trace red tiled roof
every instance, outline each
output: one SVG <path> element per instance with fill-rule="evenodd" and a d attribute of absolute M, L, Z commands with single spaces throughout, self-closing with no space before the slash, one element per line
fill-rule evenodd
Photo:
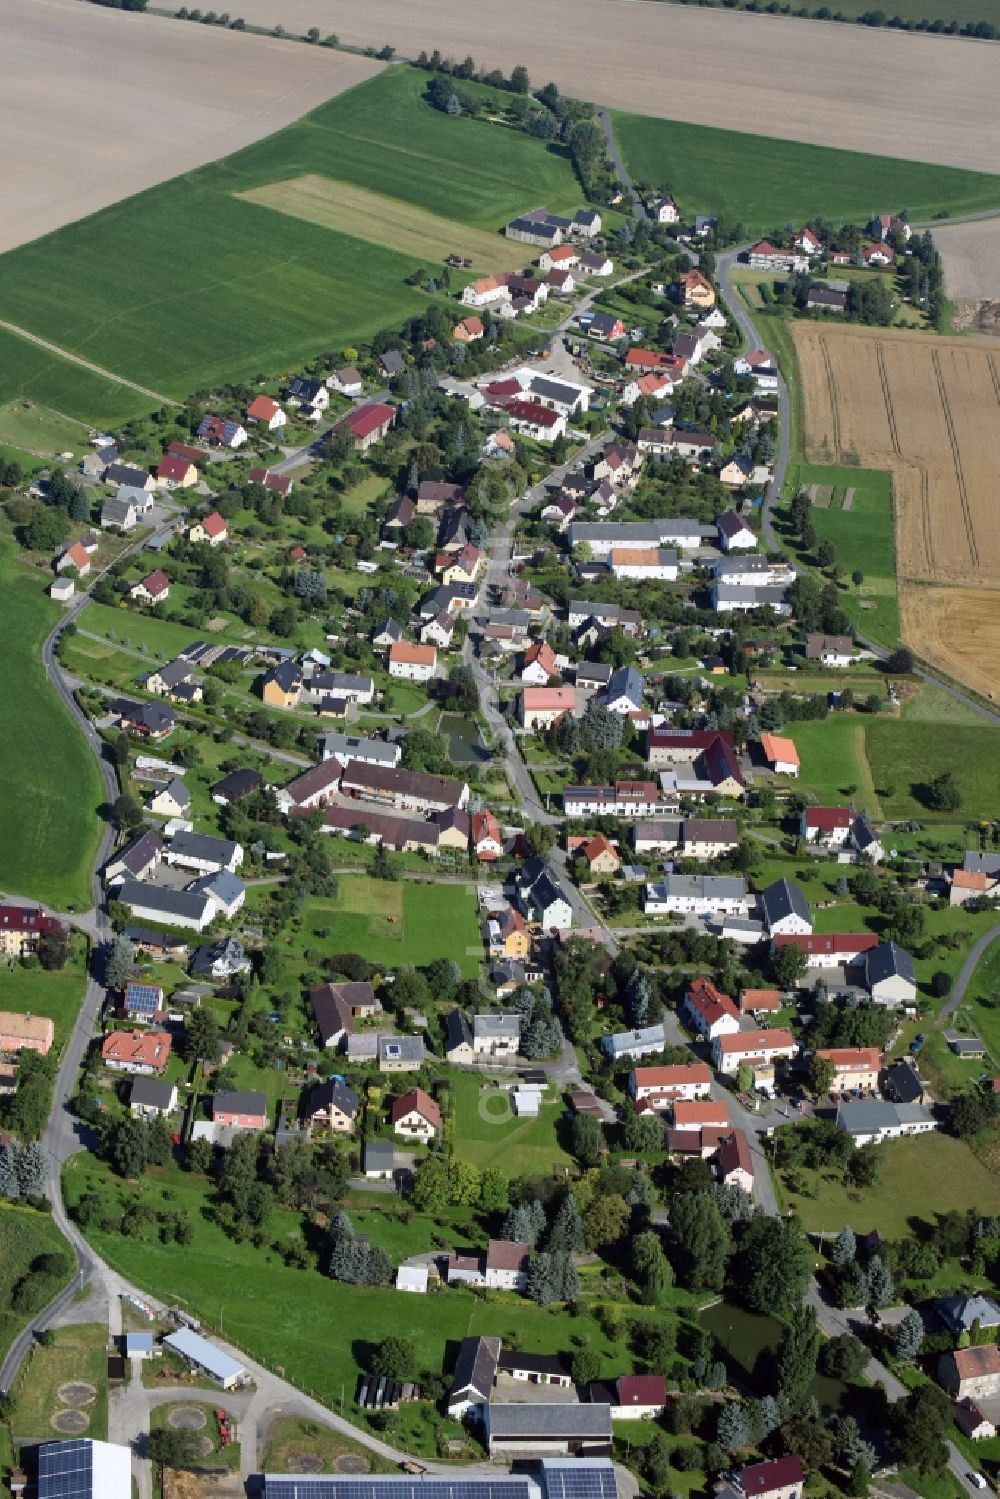
<path fill-rule="evenodd" d="M 395 417 L 395 408 L 384 403 L 375 402 L 364 405 L 349 413 L 336 424 L 336 429 L 347 427 L 357 439 L 363 439 L 386 425 L 391 425 Z"/>
<path fill-rule="evenodd" d="M 191 460 L 176 454 L 168 452 L 161 460 L 157 469 L 157 478 L 163 480 L 170 480 L 179 481 L 185 478 L 192 465 Z"/>
<path fill-rule="evenodd" d="M 153 1031 L 115 1031 L 107 1037 L 102 1046 L 102 1060 L 126 1062 L 136 1066 L 150 1066 L 159 1070 L 165 1067 L 171 1053 L 172 1039 L 168 1033 Z"/>
<path fill-rule="evenodd" d="M 391 646 L 388 655 L 389 663 L 397 662 L 434 667 L 437 654 L 435 646 L 416 644 L 404 641 L 398 641 Z"/>
<path fill-rule="evenodd" d="M 822 832 L 829 832 L 836 829 L 849 828 L 855 820 L 855 815 L 852 809 L 844 807 L 826 807 L 821 806 L 807 808 L 805 814 L 806 827 L 815 828 Z"/>
<path fill-rule="evenodd" d="M 558 413 L 532 401 L 512 399 L 501 403 L 509 416 L 516 420 L 528 422 L 540 427 L 552 428 L 564 418 Z"/>
<path fill-rule="evenodd" d="M 390 1111 L 390 1117 L 393 1124 L 414 1110 L 437 1129 L 441 1124 L 441 1114 L 438 1104 L 422 1089 L 417 1087 L 402 1095 L 393 1102 Z"/>
<path fill-rule="evenodd" d="M 617 1382 L 618 1404 L 622 1406 L 664 1406 L 666 1401 L 666 1391 L 665 1376 L 657 1374 L 621 1375 Z"/>
<path fill-rule="evenodd" d="M 148 593 L 154 596 L 169 588 L 169 580 L 164 572 L 160 569 L 156 569 L 141 580 L 143 586 Z"/>
<path fill-rule="evenodd" d="M 272 398 L 265 395 L 259 395 L 252 400 L 245 411 L 248 417 L 263 421 L 269 422 L 279 410 L 278 404 Z"/>
<path fill-rule="evenodd" d="M 773 939 L 776 947 L 794 945 L 807 955 L 827 954 L 834 956 L 855 952 L 865 952 L 879 945 L 878 935 L 871 933 L 844 933 L 822 934 L 779 934 Z"/>

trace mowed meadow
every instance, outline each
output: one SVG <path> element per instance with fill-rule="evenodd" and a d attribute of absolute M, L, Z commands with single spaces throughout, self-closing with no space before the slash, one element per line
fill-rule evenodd
<path fill-rule="evenodd" d="M 361 221 L 357 236 L 241 198 L 240 194 L 312 175 L 356 186 L 476 230 L 496 232 L 508 218 L 546 200 L 552 208 L 574 208 L 582 197 L 566 153 L 508 128 L 445 115 L 422 100 L 427 74 L 399 66 L 339 96 L 285 129 L 245 150 L 138 195 L 0 258 L 0 315 L 120 375 L 178 397 L 221 381 L 289 367 L 302 358 L 370 336 L 426 307 L 426 296 L 403 281 L 420 262 L 405 232 L 394 242 L 391 210 L 384 213 L 385 239 L 380 244 Z M 508 248 L 498 236 L 498 256 Z"/>
<path fill-rule="evenodd" d="M 5 646 L 4 680 L 6 689 L 0 757 L 0 890 L 31 896 L 62 909 L 86 909 L 91 903 L 89 871 L 101 826 L 98 813 L 103 799 L 103 785 L 95 759 L 43 672 L 40 646 L 61 611 L 42 591 L 43 577 L 18 561 L 11 543 L 0 541 L 0 629 Z"/>
<path fill-rule="evenodd" d="M 929 219 L 940 213 L 961 214 L 1000 208 L 1000 176 L 782 139 L 614 111 L 613 129 L 626 164 L 635 181 L 671 190 L 684 214 L 724 214 L 728 220 L 745 224 L 751 236 L 821 216 L 838 224 L 848 220 L 864 222 L 878 209 L 906 210 L 912 220 Z"/>

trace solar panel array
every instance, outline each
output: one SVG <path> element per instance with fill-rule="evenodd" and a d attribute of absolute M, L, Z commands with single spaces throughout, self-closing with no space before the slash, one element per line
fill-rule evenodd
<path fill-rule="evenodd" d="M 564 1463 L 546 1462 L 543 1466 L 543 1477 L 547 1499 L 618 1499 L 614 1469 L 611 1463 L 599 1460 L 594 1462 L 580 1461 Z"/>
<path fill-rule="evenodd" d="M 93 1451 L 90 1439 L 80 1439 L 45 1444 L 38 1449 L 38 1499 L 93 1499 Z"/>
<path fill-rule="evenodd" d="M 486 1477 L 465 1479 L 425 1478 L 416 1481 L 406 1478 L 377 1478 L 366 1479 L 329 1476 L 265 1475 L 264 1499 L 532 1499 L 534 1487 L 526 1478 L 498 1478 Z"/>
<path fill-rule="evenodd" d="M 126 989 L 126 1006 L 130 1011 L 148 1014 L 156 1014 L 161 1002 L 161 991 L 159 986 L 135 983 L 129 983 Z"/>

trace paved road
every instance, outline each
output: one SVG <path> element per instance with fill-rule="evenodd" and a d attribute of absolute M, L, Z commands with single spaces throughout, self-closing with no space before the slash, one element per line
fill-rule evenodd
<path fill-rule="evenodd" d="M 645 204 L 638 193 L 619 150 L 609 115 L 603 108 L 598 108 L 595 113 L 605 138 L 609 156 L 621 185 L 630 196 L 637 216 L 646 220 L 650 219 Z"/>
<path fill-rule="evenodd" d="M 127 379 L 101 366 L 87 360 L 50 341 L 44 339 L 21 326 L 0 319 L 0 327 L 70 363 L 74 364 L 117 384 L 149 397 L 161 405 L 177 407 L 180 403 L 162 394 Z"/>
<path fill-rule="evenodd" d="M 778 379 L 778 411 L 779 435 L 772 479 L 766 491 L 761 516 L 763 538 L 770 551 L 780 550 L 778 540 L 773 528 L 773 509 L 780 496 L 790 458 L 790 404 L 788 388 L 779 370 Z M 731 274 L 745 245 L 732 249 L 716 259 L 716 273 L 721 296 L 727 310 L 737 323 L 749 350 L 760 346 L 760 336 L 738 289 L 731 281 Z"/>
<path fill-rule="evenodd" d="M 939 1027 L 955 1012 L 964 998 L 975 969 L 986 951 L 995 941 L 1000 940 L 1000 923 L 990 929 L 979 938 L 967 955 L 948 999 L 938 1015 L 936 1023 Z"/>

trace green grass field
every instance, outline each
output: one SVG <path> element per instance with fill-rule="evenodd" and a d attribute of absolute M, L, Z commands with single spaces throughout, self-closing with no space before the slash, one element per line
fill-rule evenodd
<path fill-rule="evenodd" d="M 845 567 L 848 581 L 856 569 L 864 573 L 864 581 L 858 589 L 851 582 L 842 593 L 842 607 L 860 632 L 890 647 L 899 641 L 899 626 L 891 481 L 888 472 L 803 464 L 791 466 L 788 476 L 789 492 L 814 485 L 834 488 L 831 505 L 812 505 L 812 519 L 818 542 L 828 541 L 836 548 L 836 560 Z M 848 489 L 854 489 L 850 511 L 842 507 Z"/>
<path fill-rule="evenodd" d="M 887 818 L 913 818 L 929 822 L 954 820 L 955 814 L 936 814 L 928 809 L 913 791 L 947 769 L 955 774 L 961 795 L 960 816 L 973 819 L 1000 816 L 1000 784 L 996 772 L 996 758 L 1000 742 L 998 731 L 984 724 L 949 723 L 946 733 L 939 722 L 905 719 L 899 720 L 870 720 L 866 733 L 867 753 L 877 787 L 893 786 L 893 795 L 881 798 Z"/>
<path fill-rule="evenodd" d="M 55 1329 L 53 1344 L 47 1347 L 35 1345 L 26 1369 L 17 1384 L 10 1426 L 19 1434 L 42 1436 L 52 1431 L 51 1420 L 56 1413 L 67 1408 L 58 1392 L 66 1383 L 83 1382 L 91 1385 L 95 1392 L 94 1399 L 80 1407 L 89 1420 L 85 1435 L 104 1440 L 107 1434 L 107 1328 L 97 1324 L 84 1324 Z"/>
<path fill-rule="evenodd" d="M 71 363 L 4 329 L 0 329 L 0 400 L 6 408 L 10 402 L 29 398 L 40 402 L 66 417 L 96 425 L 110 424 L 147 411 L 150 401 L 134 391 Z M 0 414 L 0 439 L 16 448 L 28 440 L 19 423 L 16 434 L 7 430 Z M 21 325 L 24 321 L 15 301 L 6 303 L 6 318 Z M 55 328 L 52 335 L 54 343 L 63 343 Z M 28 449 L 39 446 L 34 442 L 28 442 Z"/>
<path fill-rule="evenodd" d="M 3 1202 L 0 1206 L 0 1315 L 0 1348 L 6 1351 L 13 1339 L 29 1319 L 29 1313 L 14 1312 L 10 1308 L 11 1294 L 15 1286 L 27 1273 L 35 1257 L 47 1253 L 59 1253 L 71 1258 L 69 1247 L 49 1215 Z"/>
<path fill-rule="evenodd" d="M 81 422 L 43 405 L 39 405 L 27 398 L 19 398 L 0 406 L 0 442 L 20 447 L 40 457 L 52 459 L 67 450 L 79 455 L 88 447 L 89 428 Z"/>
<path fill-rule="evenodd" d="M 27 1011 L 54 1020 L 56 1045 L 60 1046 L 66 1041 L 75 1023 L 86 984 L 86 974 L 82 957 L 70 961 L 62 970 L 48 971 L 40 968 L 26 969 L 17 964 L 13 966 L 0 966 L 0 1010 Z"/>
<path fill-rule="evenodd" d="M 0 889 L 36 897 L 60 908 L 87 908 L 91 905 L 90 867 L 100 830 L 98 809 L 103 801 L 103 784 L 93 755 L 41 670 L 41 644 L 59 614 L 59 607 L 45 596 L 45 576 L 20 564 L 10 542 L 0 538 L 0 629 L 5 647 L 5 700 L 0 769 Z"/>
<path fill-rule="evenodd" d="M 386 882 L 363 875 L 341 876 L 336 900 L 310 900 L 305 907 L 300 941 L 302 948 L 320 946 L 331 952 L 355 952 L 368 959 L 394 967 L 407 963 L 423 967 L 442 955 L 456 961 L 465 977 L 474 977 L 479 970 L 483 948 L 478 928 L 474 886 L 470 885 L 453 886 L 410 881 Z M 317 933 L 329 930 L 332 934 L 321 939 Z"/>
<path fill-rule="evenodd" d="M 859 1234 L 877 1227 L 888 1240 L 907 1236 L 913 1215 L 931 1221 L 934 1214 L 954 1210 L 965 1211 L 971 1202 L 985 1215 L 1000 1212 L 1000 1178 L 985 1167 L 964 1143 L 939 1131 L 921 1137 L 888 1142 L 882 1149 L 882 1169 L 879 1183 L 860 1192 L 849 1191 L 841 1181 L 832 1181 L 812 1172 L 809 1177 L 813 1196 L 799 1196 L 785 1188 L 786 1204 L 798 1214 L 807 1230 L 836 1232 L 847 1223 Z"/>
<path fill-rule="evenodd" d="M 856 806 L 880 815 L 879 802 L 868 763 L 865 746 L 866 720 L 858 714 L 843 714 L 820 720 L 795 723 L 786 728 L 796 745 L 801 761 L 799 778 L 794 784 L 813 792 L 821 804 L 839 804 L 849 796 L 848 788 L 855 787 L 850 796 Z"/>
<path fill-rule="evenodd" d="M 224 160 L 172 180 L 2 257 L 0 314 L 118 373 L 175 396 L 263 370 L 289 370 L 310 355 L 340 350 L 425 308 L 426 295 L 402 283 L 418 261 L 407 248 L 376 244 L 246 201 L 236 195 L 295 176 L 318 174 L 395 198 L 474 228 L 495 231 L 513 214 L 546 200 L 552 208 L 579 206 L 581 193 L 564 152 L 509 129 L 437 112 L 421 99 L 427 75 L 400 66 L 338 97 L 286 129 Z M 20 395 L 25 381 L 14 349 L 0 389 L 0 398 Z M 40 399 L 76 415 L 43 383 Z"/>
<path fill-rule="evenodd" d="M 671 189 L 684 215 L 712 213 L 745 223 L 752 235 L 821 214 L 834 222 L 867 220 L 876 204 L 888 203 L 907 210 L 914 219 L 929 218 L 941 210 L 954 214 L 1000 207 L 1000 177 L 990 175 L 752 135 L 618 112 L 613 115 L 615 132 L 629 170 L 635 179 Z"/>
<path fill-rule="evenodd" d="M 566 1113 L 561 1099 L 551 1096 L 544 1099 L 538 1119 L 520 1118 L 513 1114 L 507 1093 L 492 1086 L 477 1074 L 455 1073 L 452 1077 L 452 1095 L 455 1114 L 455 1151 L 457 1156 L 479 1167 L 498 1166 L 508 1171 L 515 1159 L 521 1172 L 545 1172 L 570 1165 L 572 1159 L 559 1143 L 557 1126 Z"/>

